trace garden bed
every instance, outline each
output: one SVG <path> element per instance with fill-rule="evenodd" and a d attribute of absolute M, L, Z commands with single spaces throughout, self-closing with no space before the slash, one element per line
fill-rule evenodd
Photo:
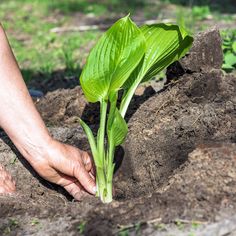
<path fill-rule="evenodd" d="M 0 149 L 0 160 L 16 181 L 17 189 L 17 194 L 9 197 L 0 196 L 0 231 L 2 235 L 78 235 L 80 231 L 87 235 L 112 235 L 128 229 L 134 234 L 141 230 L 143 235 L 152 235 L 158 231 L 160 235 L 168 235 L 172 233 L 182 235 L 191 231 L 192 221 L 198 222 L 201 231 L 212 222 L 220 222 L 226 218 L 232 217 L 236 210 L 236 77 L 223 74 L 220 68 L 222 61 L 219 34 L 215 29 L 199 35 L 195 42 L 194 47 L 188 56 L 178 64 L 168 70 L 168 78 L 179 78 L 157 93 L 148 87 L 140 94 L 136 96 L 128 117 L 129 121 L 129 133 L 125 144 L 117 150 L 116 160 L 117 164 L 117 169 L 114 180 L 115 193 L 114 200 L 110 205 L 104 205 L 96 198 L 89 196 L 79 203 L 74 201 L 59 187 L 44 181 L 34 172 L 13 146 L 5 134 L 1 132 Z M 37 102 L 37 106 L 44 119 L 49 125 L 49 130 L 55 138 L 86 150 L 89 148 L 86 137 L 78 124 L 78 117 L 82 116 L 87 121 L 93 124 L 95 130 L 98 119 L 96 107 L 86 103 L 79 86 L 72 90 L 68 89 L 51 92 Z M 175 232 L 181 222 L 186 222 L 186 228 Z M 236 229 L 230 227 L 227 232 L 232 232 Z M 236 224 L 233 220 L 231 225 Z"/>

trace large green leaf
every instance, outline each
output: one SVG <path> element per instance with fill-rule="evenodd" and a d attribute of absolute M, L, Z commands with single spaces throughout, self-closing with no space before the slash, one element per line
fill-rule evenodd
<path fill-rule="evenodd" d="M 128 16 L 127 16 L 117 21 L 100 39 L 96 45 L 91 51 L 84 69 L 80 78 L 80 82 L 83 90 L 88 101 L 93 102 L 101 101 L 102 99 L 107 100 L 109 93 L 120 89 L 120 88 L 143 57 L 145 50 L 145 39 L 139 28 L 134 24 Z"/>
<path fill-rule="evenodd" d="M 232 66 L 236 64 L 236 55 L 234 55 L 234 53 L 229 52 L 224 56 L 225 64 L 230 65 Z"/>
<path fill-rule="evenodd" d="M 115 116 L 114 120 L 111 126 L 110 130 L 108 130 L 108 137 L 110 141 L 115 145 L 113 146 L 117 146 L 121 144 L 122 144 L 128 132 L 128 127 L 124 119 L 121 115 L 118 109 L 116 109 Z"/>
<path fill-rule="evenodd" d="M 162 24 L 145 25 L 140 28 L 145 38 L 146 42 L 146 51 L 144 57 L 139 64 L 126 81 L 123 85 L 125 92 L 120 106 L 120 110 L 122 117 L 124 117 L 131 99 L 139 83 L 144 82 L 152 78 L 161 71 L 175 61 L 182 57 L 188 51 L 192 44 L 193 38 L 188 35 L 184 30 L 177 26 L 173 25 L 166 24 L 160 23 Z"/>
<path fill-rule="evenodd" d="M 140 28 L 145 38 L 146 42 L 146 50 L 144 58 L 140 63 L 136 69 L 125 83 L 124 86 L 125 89 L 129 89 L 131 87 L 135 80 L 143 81 L 143 82 L 148 80 L 154 77 L 158 73 L 169 65 L 183 56 L 188 51 L 192 44 L 193 38 L 188 35 L 183 29 L 176 25 L 172 25 L 166 24 L 160 23 L 162 24 L 145 25 Z"/>

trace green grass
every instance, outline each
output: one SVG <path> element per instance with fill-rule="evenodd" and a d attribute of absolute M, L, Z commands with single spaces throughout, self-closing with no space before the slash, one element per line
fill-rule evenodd
<path fill-rule="evenodd" d="M 18 1 L 4 1 L 0 3 L 0 8 L 2 23 L 7 33 L 11 45 L 21 68 L 26 81 L 30 80 L 33 73 L 39 72 L 48 75 L 55 71 L 64 69 L 70 73 L 79 72 L 78 68 L 79 68 L 86 53 L 80 48 L 86 48 L 88 44 L 92 44 L 99 37 L 100 32 L 96 31 L 88 32 L 69 32 L 62 35 L 50 32 L 51 28 L 65 26 L 70 23 L 71 18 L 66 15 L 60 15 L 58 12 L 54 11 L 49 12 L 50 1 L 43 0 L 42 2 L 36 1 L 28 1 L 24 0 Z"/>
<path fill-rule="evenodd" d="M 0 19 L 6 31 L 15 55 L 22 71 L 25 81 L 30 81 L 36 73 L 42 73 L 45 79 L 49 79 L 53 72 L 63 70 L 69 75 L 75 75 L 78 77 L 87 56 L 88 52 L 91 47 L 101 34 L 99 31 L 75 32 L 67 32 L 62 34 L 52 33 L 51 30 L 56 27 L 68 27 L 75 24 L 75 17 L 80 22 L 80 16 L 73 15 L 77 13 L 99 17 L 105 15 L 110 15 L 110 11 L 128 13 L 129 9 L 133 9 L 142 6 L 142 1 L 136 0 L 129 3 L 123 0 L 111 0 L 113 1 L 103 0 L 99 5 L 96 1 L 74 0 L 0 0 Z"/>
<path fill-rule="evenodd" d="M 51 29 L 58 27 L 68 27 L 72 25 L 76 25 L 81 20 L 81 16 L 88 15 L 99 21 L 106 17 L 125 15 L 129 12 L 134 16 L 141 15 L 147 19 L 157 19 L 161 21 L 166 18 L 175 19 L 173 23 L 177 22 L 192 33 L 196 31 L 196 25 L 198 25 L 197 31 L 204 29 L 208 26 L 200 23 L 211 14 L 216 21 L 223 20 L 229 22 L 236 20 L 229 14 L 223 15 L 218 11 L 213 11 L 211 6 L 199 5 L 189 8 L 189 0 L 185 1 L 180 1 L 162 0 L 150 3 L 146 1 L 136 0 L 129 1 L 121 0 L 103 0 L 99 1 L 91 0 L 87 1 L 83 0 L 0 0 L 0 16 L 1 22 L 6 30 L 9 40 L 26 81 L 30 81 L 38 73 L 44 74 L 41 78 L 50 79 L 54 71 L 65 71 L 66 75 L 73 75 L 78 77 L 85 62 L 89 50 L 102 33 L 98 31 L 74 32 L 68 32 L 61 34 L 51 32 Z M 179 5 L 170 5 L 170 3 L 175 3 Z"/>

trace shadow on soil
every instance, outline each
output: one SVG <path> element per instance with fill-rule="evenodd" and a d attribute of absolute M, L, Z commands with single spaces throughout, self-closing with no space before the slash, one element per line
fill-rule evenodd
<path fill-rule="evenodd" d="M 143 94 L 141 95 L 134 95 L 129 106 L 129 108 L 125 117 L 126 121 L 128 122 L 133 115 L 143 103 L 156 94 L 156 93 L 152 87 L 150 86 L 145 88 Z M 93 125 L 95 131 L 98 127 L 99 121 L 100 108 L 98 103 L 87 103 L 85 107 L 82 114 L 81 119 L 83 120 L 90 125 Z"/>
<path fill-rule="evenodd" d="M 31 70 L 21 70 L 24 79 L 27 84 L 28 88 L 42 91 L 45 94 L 50 91 L 50 92 L 54 91 L 58 89 L 71 89 L 79 85 L 79 77 L 82 71 L 80 67 L 73 70 L 71 69 L 60 70 L 51 72 L 38 72 Z"/>

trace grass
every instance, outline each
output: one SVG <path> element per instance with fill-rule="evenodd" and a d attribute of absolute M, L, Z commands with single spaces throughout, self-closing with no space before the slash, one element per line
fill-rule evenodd
<path fill-rule="evenodd" d="M 62 15 L 55 11 L 49 11 L 51 5 L 50 1 L 43 0 L 42 2 L 36 1 L 29 1 L 23 0 L 24 4 L 20 1 L 13 0 L 15 1 L 4 1 L 0 3 L 0 14 L 4 28 L 5 28 L 9 38 L 9 40 L 20 66 L 22 69 L 25 80 L 27 81 L 31 79 L 33 73 L 39 72 L 44 74 L 49 75 L 54 71 L 64 69 L 70 73 L 77 73 L 84 56 L 82 48 L 89 47 L 86 45 L 93 43 L 98 38 L 100 34 L 98 31 L 88 32 L 70 32 L 62 35 L 50 32 L 51 29 L 55 27 L 60 27 L 70 23 L 71 18 L 66 15 Z"/>
<path fill-rule="evenodd" d="M 171 22 L 176 22 L 186 28 L 191 32 L 205 29 L 207 26 L 202 21 L 210 16 L 216 21 L 225 20 L 223 21 L 232 22 L 236 19 L 230 14 L 223 14 L 215 7 L 207 6 L 200 2 L 193 7 L 189 7 L 192 0 L 159 0 L 150 2 L 148 1 L 134 0 L 130 1 L 120 0 L 102 0 L 98 1 L 92 0 L 87 1 L 83 0 L 0 0 L 0 16 L 1 22 L 6 30 L 9 40 L 26 81 L 32 80 L 38 74 L 42 74 L 41 78 L 50 79 L 55 71 L 64 71 L 65 75 L 78 77 L 85 62 L 89 50 L 101 34 L 101 31 L 72 32 L 68 32 L 61 34 L 50 32 L 54 27 L 67 27 L 76 24 L 84 19 L 83 17 L 92 18 L 98 22 L 106 17 L 115 17 L 126 14 L 129 12 L 134 16 L 144 19 L 157 19 L 161 21 L 166 18 L 175 19 Z M 226 5 L 229 4 L 230 0 L 228 0 Z"/>
<path fill-rule="evenodd" d="M 32 219 L 30 224 L 32 225 L 30 226 L 35 226 L 40 224 L 39 220 L 37 218 L 33 218 L 35 219 Z"/>

